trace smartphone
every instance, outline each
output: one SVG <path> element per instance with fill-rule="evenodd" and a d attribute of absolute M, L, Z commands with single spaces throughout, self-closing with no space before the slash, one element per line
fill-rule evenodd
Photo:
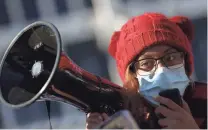
<path fill-rule="evenodd" d="M 160 92 L 159 95 L 163 97 L 171 99 L 171 100 L 180 106 L 182 106 L 182 97 L 181 97 L 179 89 L 175 88 L 171 89 L 168 89 Z"/>
<path fill-rule="evenodd" d="M 115 114 L 110 117 L 109 118 L 109 119 L 105 121 L 96 128 L 97 129 L 139 129 L 139 128 L 135 120 L 131 114 L 128 110 L 122 110 L 115 113 Z"/>

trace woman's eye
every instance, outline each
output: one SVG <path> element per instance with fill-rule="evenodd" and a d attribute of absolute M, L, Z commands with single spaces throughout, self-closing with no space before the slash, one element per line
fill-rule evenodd
<path fill-rule="evenodd" d="M 147 62 L 145 62 L 140 65 L 142 66 L 146 66 L 150 63 Z"/>
<path fill-rule="evenodd" d="M 141 67 L 150 67 L 154 64 L 151 62 L 143 62 L 139 65 L 141 65 Z"/>
<path fill-rule="evenodd" d="M 171 55 L 171 56 L 166 57 L 165 60 L 167 61 L 171 61 L 175 59 L 175 57 Z"/>

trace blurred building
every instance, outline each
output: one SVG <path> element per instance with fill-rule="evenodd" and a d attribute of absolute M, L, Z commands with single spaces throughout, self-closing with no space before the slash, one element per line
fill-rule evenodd
<path fill-rule="evenodd" d="M 181 15 L 185 15 L 191 18 L 195 26 L 195 38 L 192 44 L 195 58 L 195 74 L 192 76 L 199 81 L 207 82 L 207 76 L 205 72 L 207 71 L 207 0 L 126 0 L 0 0 L 0 30 L 1 48 L 4 50 L 19 31 L 32 22 L 40 20 L 51 22 L 57 27 L 61 35 L 63 44 L 63 48 L 68 54 L 78 65 L 92 73 L 99 75 L 121 85 L 121 81 L 117 73 L 114 60 L 107 54 L 107 48 L 113 31 L 120 29 L 121 25 L 126 22 L 127 19 L 133 16 L 152 11 L 161 12 L 168 16 Z M 52 128 L 85 128 L 85 114 L 77 110 L 69 105 L 53 102 L 50 103 L 50 107 L 46 107 L 45 101 L 40 103 L 36 103 L 29 107 L 18 110 L 13 110 L 4 106 L 1 103 L 0 110 L 0 127 L 5 128 L 47 128 L 51 125 Z M 1 57 L 5 51 L 0 51 Z"/>

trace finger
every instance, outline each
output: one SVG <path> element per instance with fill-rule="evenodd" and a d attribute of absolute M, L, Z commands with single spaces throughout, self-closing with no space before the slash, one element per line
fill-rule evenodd
<path fill-rule="evenodd" d="M 160 103 L 164 105 L 165 105 L 171 109 L 175 111 L 181 111 L 182 108 L 177 104 L 170 99 L 160 96 L 158 96 L 158 98 L 157 96 L 155 100 Z"/>
<path fill-rule="evenodd" d="M 187 103 L 184 99 L 182 99 L 183 105 L 184 110 L 185 110 L 189 113 L 191 113 L 191 111 Z"/>
<path fill-rule="evenodd" d="M 101 114 L 99 113 L 88 113 L 87 116 L 87 118 L 100 118 L 98 119 L 103 120 L 103 118 Z"/>
<path fill-rule="evenodd" d="M 100 116 L 101 114 L 96 112 L 94 113 L 89 113 L 88 112 L 87 117 L 97 116 Z"/>
<path fill-rule="evenodd" d="M 177 112 L 171 110 L 166 107 L 162 106 L 160 106 L 156 108 L 155 111 L 156 114 L 160 114 L 159 113 L 166 117 L 173 119 L 180 119 L 180 114 Z"/>
<path fill-rule="evenodd" d="M 86 122 L 89 123 L 100 123 L 104 120 L 102 120 L 98 118 L 87 118 Z"/>
<path fill-rule="evenodd" d="M 168 127 L 167 127 L 163 127 L 163 129 L 172 129 Z"/>
<path fill-rule="evenodd" d="M 158 119 L 158 124 L 163 127 L 169 127 L 174 126 L 178 124 L 178 120 L 168 118 L 164 118 L 159 120 Z"/>
<path fill-rule="evenodd" d="M 98 124 L 96 123 L 95 123 L 89 122 L 91 123 L 87 123 L 86 126 L 87 129 L 95 129 Z"/>
<path fill-rule="evenodd" d="M 102 116 L 104 120 L 106 120 L 110 117 L 105 113 L 102 113 Z"/>

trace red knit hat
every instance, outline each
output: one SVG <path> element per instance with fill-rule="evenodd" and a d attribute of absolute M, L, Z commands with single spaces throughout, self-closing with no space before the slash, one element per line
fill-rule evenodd
<path fill-rule="evenodd" d="M 190 70 L 189 75 L 191 75 L 193 71 L 193 57 L 191 45 L 190 43 L 193 38 L 193 28 L 192 24 L 189 20 L 188 18 L 181 16 L 176 16 L 172 18 L 168 19 L 167 17 L 162 14 L 158 13 L 145 13 L 145 14 L 131 18 L 127 23 L 123 25 L 120 31 L 116 31 L 112 36 L 111 41 L 109 47 L 109 53 L 115 58 L 117 66 L 120 76 L 123 81 L 125 81 L 125 72 L 127 68 L 127 67 L 137 55 L 141 53 L 144 49 L 154 44 L 158 44 L 159 43 L 171 45 L 175 47 L 177 47 L 187 52 L 188 56 L 188 61 Z"/>

